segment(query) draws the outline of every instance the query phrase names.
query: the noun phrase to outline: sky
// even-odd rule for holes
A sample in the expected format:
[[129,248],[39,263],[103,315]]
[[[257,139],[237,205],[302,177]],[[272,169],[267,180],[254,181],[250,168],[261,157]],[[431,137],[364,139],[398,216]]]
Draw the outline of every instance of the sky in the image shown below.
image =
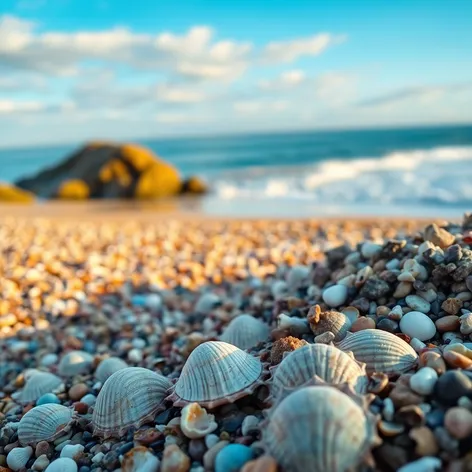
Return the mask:
[[454,0],[454,7],[443,0],[396,0],[388,3],[375,0],[241,0],[236,1],[214,0],[0,0],[0,147],[77,142],[92,139],[128,139],[146,137],[184,136],[313,129],[472,123],[472,1]]

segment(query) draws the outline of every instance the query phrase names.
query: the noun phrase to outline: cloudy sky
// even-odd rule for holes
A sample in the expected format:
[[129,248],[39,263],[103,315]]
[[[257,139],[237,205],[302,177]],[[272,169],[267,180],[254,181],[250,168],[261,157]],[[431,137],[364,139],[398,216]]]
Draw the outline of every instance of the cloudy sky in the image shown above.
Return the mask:
[[454,0],[454,6],[443,0],[397,0],[389,2],[374,0],[240,0],[185,0],[175,1],[137,0],[0,0],[0,146],[73,142],[95,138],[128,138],[230,133],[235,132],[455,123],[472,123],[472,1]]

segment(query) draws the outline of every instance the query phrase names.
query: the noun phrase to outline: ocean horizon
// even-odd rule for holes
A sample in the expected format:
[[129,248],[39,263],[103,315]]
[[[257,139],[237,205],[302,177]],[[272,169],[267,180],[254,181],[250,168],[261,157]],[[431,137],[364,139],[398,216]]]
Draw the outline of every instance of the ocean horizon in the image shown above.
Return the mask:
[[[297,132],[243,134],[132,140],[150,148],[158,155],[175,165],[184,176],[199,175],[208,181],[212,193],[201,202],[205,212],[238,216],[305,216],[334,215],[437,216],[452,217],[472,208],[472,125],[428,127],[301,131]],[[83,143],[72,143],[68,145],[0,149],[1,181],[12,182],[58,163]]]

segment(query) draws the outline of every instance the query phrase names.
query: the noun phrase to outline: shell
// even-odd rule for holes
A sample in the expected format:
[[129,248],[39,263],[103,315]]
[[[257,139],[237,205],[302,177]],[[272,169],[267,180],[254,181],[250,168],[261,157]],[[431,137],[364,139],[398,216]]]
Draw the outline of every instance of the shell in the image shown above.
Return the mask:
[[180,427],[185,436],[191,439],[202,438],[214,431],[218,426],[214,419],[214,415],[208,414],[205,409],[201,407],[198,403],[191,403],[183,408],[181,414],[181,420]]
[[195,305],[195,312],[202,314],[208,314],[216,308],[220,303],[221,305],[221,300],[219,296],[213,293],[206,293],[201,295],[201,296],[198,300]]
[[309,285],[310,267],[302,265],[297,265],[292,267],[291,268],[287,275],[286,281],[288,286],[292,292]]
[[409,371],[417,362],[418,356],[411,346],[397,336],[382,330],[374,329],[368,329],[348,334],[345,339],[338,343],[336,346],[344,351],[351,351],[357,360],[366,364],[366,369],[368,374],[375,372],[382,372],[388,375],[395,375]]
[[260,342],[265,341],[269,337],[270,331],[269,327],[262,321],[247,314],[242,314],[232,320],[225,329],[220,337],[221,341],[232,344],[244,350],[254,347]]
[[262,384],[263,367],[259,359],[255,358],[233,345],[219,341],[209,341],[199,345],[190,355],[183,368],[179,379],[169,400],[173,401],[175,406],[183,406],[189,403],[196,402],[205,407],[212,408],[227,403],[231,403],[253,392],[256,387]]
[[348,317],[343,313],[332,310],[322,311],[320,305],[314,305],[310,310],[307,317],[311,329],[316,336],[320,335],[327,332],[332,332],[334,335],[334,341],[338,342],[345,338],[346,335],[351,326],[351,323]]
[[76,462],[69,458],[58,458],[49,464],[45,472],[77,472],[78,468]]
[[357,393],[362,394],[366,392],[368,383],[364,364],[361,365],[347,354],[333,346],[322,344],[309,344],[298,349],[290,353],[284,358],[279,366],[275,368],[271,388],[271,395],[276,400],[284,390],[299,387],[316,377],[320,378],[327,383],[332,384],[341,384],[346,383],[350,384]]
[[106,381],[97,397],[92,417],[92,422],[94,429],[94,434],[99,434],[106,437],[115,436],[120,436],[132,427],[136,428],[153,418],[156,413],[160,410],[167,393],[171,386],[171,382],[165,377],[145,368],[137,367],[129,367],[120,370],[111,375]]
[[13,471],[18,471],[24,468],[29,460],[33,453],[33,449],[29,446],[23,448],[19,447],[13,448],[8,454],[6,461],[9,468]]
[[18,431],[18,436],[20,444],[25,445],[33,445],[41,441],[53,441],[60,436],[68,431],[75,418],[73,410],[62,405],[51,403],[37,406],[26,413],[19,422]]
[[25,404],[36,402],[43,394],[50,393],[64,385],[60,377],[48,372],[38,372],[28,378],[20,396],[20,402]]
[[263,428],[263,441],[270,453],[284,469],[293,472],[344,472],[351,470],[369,458],[371,447],[380,442],[376,435],[374,418],[349,396],[333,387],[327,386],[311,386],[302,388],[284,398],[271,413],[268,422]]
[[159,468],[159,460],[147,447],[139,446],[132,449],[127,453],[125,454],[122,462],[121,467],[122,472],[156,472]]
[[103,383],[114,373],[120,370],[128,367],[126,362],[120,358],[116,357],[109,357],[111,358],[104,359],[98,366],[95,372],[96,379]]
[[93,356],[85,351],[80,351],[77,350],[66,353],[61,359],[59,363],[58,369],[59,375],[64,376],[73,376],[81,374],[88,373],[91,369],[93,361]]

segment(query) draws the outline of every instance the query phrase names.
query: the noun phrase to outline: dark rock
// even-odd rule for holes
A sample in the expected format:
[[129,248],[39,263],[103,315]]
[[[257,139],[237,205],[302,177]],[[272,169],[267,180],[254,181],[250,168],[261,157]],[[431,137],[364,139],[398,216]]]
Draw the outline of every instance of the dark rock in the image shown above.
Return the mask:
[[433,397],[439,403],[446,406],[452,406],[456,405],[459,398],[463,396],[471,397],[472,393],[472,379],[462,371],[458,370],[454,370],[446,372],[441,376],[435,386]]
[[369,299],[370,300],[376,300],[387,295],[391,289],[389,284],[383,280],[375,277],[370,277],[365,283],[360,292],[360,295]]
[[203,456],[205,453],[207,449],[205,443],[203,439],[191,439],[188,446],[188,453],[190,457],[193,461],[202,462],[203,458]]
[[462,256],[462,247],[457,244],[451,245],[453,246],[448,247],[444,255],[446,264],[447,263],[452,262],[452,263],[456,263],[461,260]]
[[362,315],[367,314],[368,314],[370,306],[370,301],[366,298],[362,297],[355,300],[350,305],[358,309]]
[[444,425],[444,420],[445,412],[442,410],[436,409],[431,410],[426,416],[426,423],[431,429],[435,429],[436,428]]
[[385,470],[391,472],[395,472],[407,463],[409,458],[408,453],[404,448],[387,443],[383,443],[380,447],[376,448],[373,452],[376,462],[381,468],[381,470]]
[[118,449],[117,452],[119,455],[123,455],[130,451],[134,446],[134,443],[132,442],[127,442]]
[[240,427],[245,417],[244,413],[240,411],[230,413],[228,416],[223,417],[219,423],[222,430],[223,430],[229,433],[235,433]]
[[119,461],[119,454],[115,451],[111,451],[107,453],[106,453],[101,462],[105,468],[106,467],[109,470],[113,470],[119,467],[120,462]]
[[382,318],[377,324],[377,328],[388,332],[393,333],[397,331],[399,326],[397,322],[388,318]]

